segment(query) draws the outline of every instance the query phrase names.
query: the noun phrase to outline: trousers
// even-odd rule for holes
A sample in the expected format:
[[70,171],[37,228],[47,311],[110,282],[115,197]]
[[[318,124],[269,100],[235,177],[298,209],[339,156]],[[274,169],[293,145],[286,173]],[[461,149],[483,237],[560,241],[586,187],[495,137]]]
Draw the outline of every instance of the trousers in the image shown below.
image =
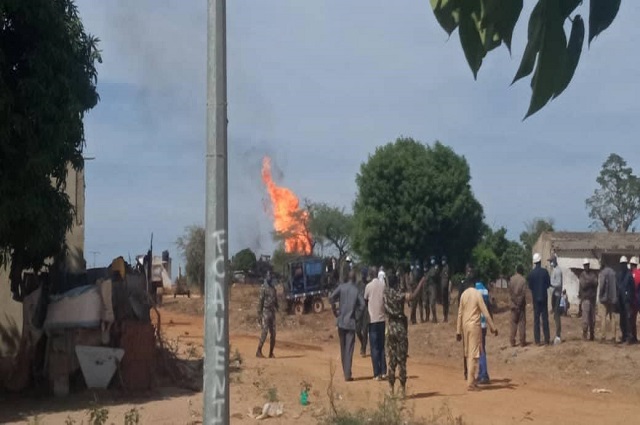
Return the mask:
[[582,316],[582,322],[583,338],[587,338],[587,333],[590,339],[594,339],[595,325],[595,299],[585,299],[581,301],[583,315]]
[[615,311],[615,306],[610,304],[600,304],[598,308],[601,322],[601,340],[607,340],[610,332],[613,334],[613,340],[616,340],[617,333],[617,329],[619,325],[618,321],[618,317]]
[[386,375],[387,371],[385,352],[385,322],[369,323],[369,333],[371,357],[374,377]]
[[511,323],[510,342],[512,346],[516,346],[516,337],[519,333],[520,346],[525,346],[526,342],[526,308],[524,305],[518,309],[511,309]]
[[346,381],[352,379],[352,361],[355,343],[355,330],[350,330],[338,328],[340,344],[341,354],[341,359],[344,377]]
[[536,344],[540,344],[540,329],[541,325],[544,336],[545,344],[549,344],[550,340],[550,336],[548,314],[548,303],[546,299],[539,301],[533,301],[534,311],[534,339]]

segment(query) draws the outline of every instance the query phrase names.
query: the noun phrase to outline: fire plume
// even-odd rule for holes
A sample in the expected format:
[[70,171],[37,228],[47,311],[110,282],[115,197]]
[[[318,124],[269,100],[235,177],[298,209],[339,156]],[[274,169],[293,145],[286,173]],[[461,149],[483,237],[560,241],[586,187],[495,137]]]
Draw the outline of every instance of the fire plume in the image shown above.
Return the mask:
[[271,166],[271,159],[267,156],[263,157],[262,172],[262,180],[266,187],[270,197],[272,209],[273,223],[275,231],[286,236],[284,240],[285,252],[290,253],[311,254],[312,249],[306,221],[308,217],[307,211],[301,210],[298,197],[288,188],[277,186],[272,179]]

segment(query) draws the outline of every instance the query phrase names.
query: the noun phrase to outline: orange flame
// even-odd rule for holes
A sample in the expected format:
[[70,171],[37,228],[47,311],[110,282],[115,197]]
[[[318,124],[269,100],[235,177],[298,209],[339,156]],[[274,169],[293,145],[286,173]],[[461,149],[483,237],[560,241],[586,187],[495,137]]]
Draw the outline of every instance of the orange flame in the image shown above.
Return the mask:
[[306,223],[308,213],[300,209],[298,197],[288,188],[278,186],[273,182],[271,170],[271,159],[267,156],[263,157],[262,174],[262,179],[268,191],[271,201],[273,217],[273,223],[275,231],[279,233],[286,233],[287,236],[284,241],[285,247],[285,252],[290,253],[311,254],[312,249],[308,234]]

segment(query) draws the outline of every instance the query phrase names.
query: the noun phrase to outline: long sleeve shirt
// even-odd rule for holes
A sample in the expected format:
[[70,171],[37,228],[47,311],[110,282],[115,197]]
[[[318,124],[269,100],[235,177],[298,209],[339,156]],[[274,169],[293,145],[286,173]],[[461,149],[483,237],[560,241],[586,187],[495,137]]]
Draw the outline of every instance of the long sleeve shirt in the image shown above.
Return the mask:
[[338,328],[348,330],[356,330],[356,318],[362,314],[365,306],[364,298],[359,292],[357,286],[353,283],[342,283],[334,290],[329,299],[332,305],[339,303],[337,319],[337,324]]
[[460,303],[458,312],[457,329],[457,334],[462,335],[464,327],[473,326],[481,327],[481,316],[484,315],[488,326],[492,332],[496,329],[493,321],[491,317],[480,292],[473,287],[470,287],[464,291],[460,299]]
[[538,302],[544,302],[548,299],[547,290],[550,286],[550,278],[549,274],[547,270],[543,268],[538,264],[529,274],[527,279],[529,287],[532,293],[533,301]]
[[553,289],[553,294],[558,297],[562,297],[563,283],[563,278],[562,271],[557,265],[553,270],[550,277],[550,284]]
[[508,287],[511,301],[511,310],[520,310],[524,308],[526,303],[526,288],[527,286],[525,278],[520,274],[517,273],[510,278]]

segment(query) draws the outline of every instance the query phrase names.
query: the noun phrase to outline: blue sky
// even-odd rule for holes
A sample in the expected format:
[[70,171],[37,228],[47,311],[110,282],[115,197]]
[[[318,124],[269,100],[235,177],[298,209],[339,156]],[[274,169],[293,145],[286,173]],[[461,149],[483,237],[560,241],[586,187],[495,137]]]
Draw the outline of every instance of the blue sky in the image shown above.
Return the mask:
[[[611,151],[620,154],[640,173],[640,162],[634,152],[640,132],[640,102],[637,86],[639,48],[629,31],[640,19],[640,9],[624,1],[616,21],[583,54],[572,84],[559,98],[523,123],[530,96],[529,79],[510,86],[526,43],[526,20],[535,1],[527,1],[514,35],[512,58],[504,46],[488,55],[475,82],[462,53],[457,32],[449,38],[436,22],[427,0],[384,1],[378,0],[273,1],[227,0],[230,254],[248,246],[258,253],[272,253],[271,222],[265,211],[266,193],[260,179],[260,162],[264,153],[273,157],[276,181],[294,190],[298,196],[350,208],[356,192],[355,177],[361,163],[379,146],[404,135],[429,143],[439,140],[467,158],[471,168],[473,192],[485,208],[486,221],[493,226],[506,226],[515,239],[528,219],[553,216],[560,230],[587,230],[590,223],[583,201],[593,192],[599,168]],[[174,258],[178,257],[174,242],[187,225],[204,223],[205,205],[206,1],[150,0],[76,0],[87,31],[99,37],[104,61],[99,67],[100,103],[86,116],[86,156],[97,157],[86,165],[86,257],[92,265],[95,250],[97,264],[107,264],[115,256],[146,252],[152,231],[155,251],[169,249]],[[578,11],[588,16],[588,1]]]

